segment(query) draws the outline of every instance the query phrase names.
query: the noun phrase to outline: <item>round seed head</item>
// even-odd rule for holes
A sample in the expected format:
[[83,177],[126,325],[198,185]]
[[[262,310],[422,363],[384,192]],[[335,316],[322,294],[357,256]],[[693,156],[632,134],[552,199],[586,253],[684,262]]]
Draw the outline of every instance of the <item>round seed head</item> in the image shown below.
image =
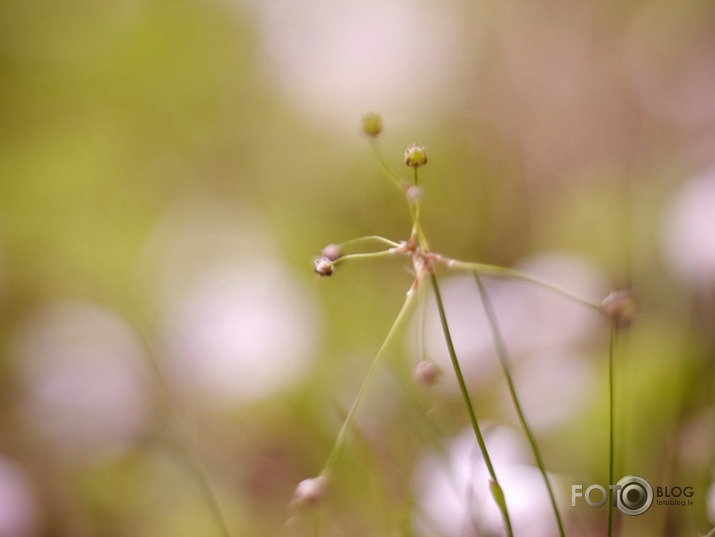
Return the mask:
[[368,112],[363,116],[362,121],[362,128],[364,133],[368,136],[372,138],[377,137],[381,133],[383,128],[381,116],[377,114],[372,112]]
[[328,257],[324,256],[319,256],[314,261],[314,271],[321,276],[330,276],[333,274],[334,266],[332,261]]
[[412,371],[413,377],[418,384],[424,387],[431,387],[438,383],[442,374],[442,370],[437,364],[430,360],[422,360],[416,364]]
[[341,249],[338,245],[334,244],[328,244],[322,251],[322,256],[327,257],[330,261],[334,261],[340,258],[343,254]]
[[609,294],[601,303],[601,309],[608,318],[614,320],[617,326],[622,327],[627,327],[631,325],[636,312],[637,306],[631,292],[626,290],[616,291]]
[[327,488],[327,479],[323,476],[309,478],[302,481],[297,485],[291,503],[291,507],[311,507],[316,505],[323,497]]
[[406,149],[404,154],[405,164],[409,167],[417,168],[426,164],[427,162],[427,156],[426,151],[424,146],[419,146],[415,143],[414,143]]

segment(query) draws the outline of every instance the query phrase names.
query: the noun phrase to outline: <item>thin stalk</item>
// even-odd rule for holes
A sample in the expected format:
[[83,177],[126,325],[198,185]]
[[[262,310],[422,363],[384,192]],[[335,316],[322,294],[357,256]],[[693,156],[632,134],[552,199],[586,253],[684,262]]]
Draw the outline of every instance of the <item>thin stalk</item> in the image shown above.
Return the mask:
[[390,177],[399,188],[403,188],[405,184],[409,185],[409,183],[400,177],[387,163],[383,156],[378,143],[373,140],[371,145],[376,159],[385,173]]
[[499,484],[487,447],[480,429],[476,415],[456,353],[453,343],[438,282],[434,272],[430,270],[430,277],[436,300],[443,332],[450,357],[461,393],[465,403],[473,430],[494,487],[499,491],[499,501],[494,493],[494,488],[490,487],[496,502],[502,513],[508,537],[513,537],[513,531],[507,507],[503,497],[503,490]]
[[502,277],[516,279],[530,282],[555,292],[595,310],[600,311],[600,305],[574,295],[568,291],[556,285],[521,271],[507,267],[478,263],[466,262],[453,259],[441,258],[440,261],[446,264],[449,268],[461,271],[466,271],[487,276]]
[[202,490],[207,503],[219,529],[219,532],[222,537],[230,537],[230,532],[226,521],[215,493],[213,490],[199,458],[193,447],[186,442],[179,446],[183,453],[185,459],[194,472],[197,480]]
[[384,237],[376,235],[371,235],[348,240],[337,245],[341,248],[351,246],[368,242],[375,242],[383,244],[392,247],[398,247],[399,243],[388,239]]
[[[422,228],[420,215],[421,211],[421,206],[419,196],[413,200],[408,200],[408,204],[410,205],[412,221],[413,221],[413,235],[417,236],[420,247],[423,252],[426,252],[430,249],[425,235]],[[419,177],[418,168],[413,168],[413,183],[415,187],[418,187],[419,181]]]
[[320,537],[322,534],[322,509],[318,508],[312,515],[312,533],[313,537]]
[[510,395],[521,425],[526,435],[538,467],[544,480],[557,524],[560,536],[564,537],[565,533],[561,516],[556,501],[552,486],[546,472],[544,464],[534,436],[528,424],[517,394],[510,370],[507,349],[498,326],[496,315],[486,289],[483,284],[476,270],[473,274],[481,296],[482,302],[490,327],[496,351],[504,373]]
[[[616,320],[611,319],[609,325],[609,485],[614,484],[614,416],[615,412],[614,405],[614,362],[617,334]],[[612,537],[613,515],[613,491],[609,486],[608,519],[608,537]]]
[[328,476],[336,463],[340,450],[344,444],[347,433],[354,418],[357,410],[365,395],[369,385],[387,348],[407,316],[416,295],[416,291],[412,288],[408,293],[403,305],[373,360],[343,423],[323,469],[320,474],[322,476]]
[[384,250],[376,252],[350,254],[339,257],[337,260],[333,261],[334,266],[349,260],[363,260],[370,259],[387,257],[396,253],[391,249],[389,250]]
[[172,421],[171,416],[175,414],[178,406],[177,402],[173,396],[161,367],[155,357],[152,347],[147,339],[143,335],[137,334],[145,350],[148,361],[160,387],[167,408],[169,429],[173,432],[175,446],[189,469],[194,473],[201,492],[212,515],[222,537],[230,537],[231,534],[217,496],[213,489],[196,450],[190,441],[186,432],[179,422],[179,415]]

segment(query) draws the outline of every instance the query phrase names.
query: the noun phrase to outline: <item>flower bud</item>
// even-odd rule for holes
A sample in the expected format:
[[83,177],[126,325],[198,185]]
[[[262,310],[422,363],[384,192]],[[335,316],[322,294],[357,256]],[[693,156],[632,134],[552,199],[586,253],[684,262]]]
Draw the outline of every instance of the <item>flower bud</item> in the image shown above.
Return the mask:
[[442,370],[437,364],[430,360],[422,360],[416,364],[412,371],[413,379],[420,385],[424,387],[431,387],[438,383],[442,375]]
[[372,138],[376,137],[381,133],[383,128],[381,116],[373,112],[369,112],[364,114],[362,118],[362,124],[363,132],[368,136]]
[[616,291],[609,294],[601,303],[601,311],[610,319],[614,320],[617,327],[627,327],[631,325],[636,311],[636,303],[630,291]]
[[297,485],[292,499],[290,503],[292,507],[311,507],[317,504],[323,497],[327,488],[327,479],[323,476],[309,478],[302,481]]
[[332,261],[326,256],[321,256],[314,259],[314,271],[321,276],[330,276],[333,274],[334,266]]
[[406,149],[404,156],[405,160],[405,164],[410,167],[417,168],[426,164],[427,162],[427,155],[424,146],[419,146],[415,143],[414,143]]
[[335,261],[343,255],[341,248],[335,244],[328,244],[322,251],[322,255],[331,261]]

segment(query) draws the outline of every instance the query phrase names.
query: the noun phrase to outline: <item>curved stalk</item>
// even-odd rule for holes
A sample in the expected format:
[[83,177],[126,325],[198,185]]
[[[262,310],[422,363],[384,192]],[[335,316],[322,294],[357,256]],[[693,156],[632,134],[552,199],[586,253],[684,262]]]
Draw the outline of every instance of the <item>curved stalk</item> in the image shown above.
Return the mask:
[[446,258],[439,258],[439,261],[446,264],[449,268],[461,271],[481,274],[479,275],[509,278],[521,280],[529,282],[555,292],[595,310],[600,311],[600,305],[574,295],[568,291],[556,285],[524,272],[512,268],[480,263],[467,262]]
[[366,236],[348,240],[337,245],[341,248],[369,242],[375,242],[383,244],[392,247],[398,247],[399,243],[388,239],[384,237],[376,235],[369,235],[371,236]]
[[385,250],[374,252],[362,253],[350,254],[342,256],[332,262],[334,266],[338,266],[337,265],[349,260],[362,260],[378,258],[387,257],[396,253],[391,249],[389,250]]
[[376,159],[383,170],[388,177],[394,182],[397,187],[402,188],[406,185],[409,185],[409,183],[400,177],[387,163],[383,155],[379,145],[374,139],[371,144],[372,149]]

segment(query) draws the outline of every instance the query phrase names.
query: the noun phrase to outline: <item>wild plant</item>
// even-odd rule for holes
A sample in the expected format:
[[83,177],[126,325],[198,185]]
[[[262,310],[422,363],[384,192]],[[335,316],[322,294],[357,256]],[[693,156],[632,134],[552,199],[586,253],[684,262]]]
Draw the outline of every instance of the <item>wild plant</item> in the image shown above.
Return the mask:
[[[411,229],[407,239],[395,240],[379,236],[366,236],[327,246],[314,260],[314,272],[323,277],[332,276],[343,264],[392,257],[401,257],[409,261],[414,277],[401,308],[373,360],[343,421],[327,460],[318,475],[298,483],[292,502],[294,507],[313,507],[322,499],[330,485],[334,469],[356,415],[371,382],[390,346],[418,303],[428,300],[427,288],[432,290],[446,347],[473,433],[489,474],[489,491],[501,514],[506,536],[514,535],[507,499],[485,441],[482,426],[454,344],[440,282],[442,273],[471,275],[479,294],[511,401],[546,489],[559,535],[563,537],[566,533],[556,495],[535,436],[527,420],[513,379],[508,352],[496,314],[483,278],[507,278],[525,281],[568,298],[607,317],[610,323],[609,366],[609,477],[612,484],[614,476],[614,363],[617,329],[628,322],[633,313],[633,301],[627,292],[612,293],[600,304],[576,296],[558,285],[514,268],[456,259],[438,252],[431,247],[422,224],[421,201],[424,194],[421,172],[429,162],[426,148],[415,143],[406,148],[403,161],[411,176],[407,180],[387,164],[378,141],[383,127],[380,115],[369,113],[362,118],[362,130],[370,141],[374,157],[388,179],[404,196],[411,219]],[[422,360],[415,370],[415,375],[425,383],[432,383],[438,378],[437,366],[428,360]],[[612,501],[608,501],[608,536],[612,534],[613,518]],[[382,249],[360,250],[370,244]]]

